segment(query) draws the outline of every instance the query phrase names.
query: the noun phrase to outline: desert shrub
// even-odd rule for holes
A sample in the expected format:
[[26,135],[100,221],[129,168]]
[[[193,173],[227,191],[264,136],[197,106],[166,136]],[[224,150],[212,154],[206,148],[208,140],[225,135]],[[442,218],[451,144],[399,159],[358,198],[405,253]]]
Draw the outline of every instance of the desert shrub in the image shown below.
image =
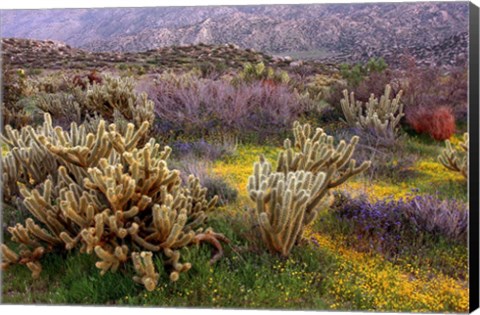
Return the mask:
[[428,129],[428,132],[436,141],[449,139],[455,132],[455,120],[454,116],[449,108],[443,107],[438,107],[435,111],[431,118],[431,122]]
[[338,80],[332,83],[328,87],[322,88],[322,94],[323,101],[329,105],[325,107],[322,113],[319,118],[320,122],[326,123],[331,122],[340,122],[343,114],[340,102],[343,96],[343,91],[348,88],[347,84],[343,81]]
[[302,78],[298,76],[293,76],[290,85],[293,88],[294,92],[298,94],[304,105],[305,115],[306,116],[318,123],[319,119],[323,121],[322,113],[332,107],[328,100],[329,100],[332,87],[339,82],[338,75],[317,74],[307,78]]
[[189,174],[193,175],[198,178],[201,185],[207,189],[207,198],[212,198],[216,196],[218,197],[217,205],[223,206],[236,201],[238,196],[238,191],[221,177],[214,174],[211,163],[210,162],[197,159],[185,158],[185,157],[177,161],[174,161],[173,166],[181,172],[180,175],[184,183],[187,183]]
[[[441,237],[448,240],[466,244],[468,225],[468,208],[464,203],[453,200],[441,200],[438,195],[411,195],[404,199],[396,200],[388,197],[371,203],[365,195],[352,197],[346,193],[341,193],[332,207],[335,218],[340,221],[343,231],[355,237],[349,239],[349,244],[362,251],[377,251],[390,256],[396,256],[412,248],[423,246],[422,239],[434,237]],[[422,238],[422,234],[427,236]]]
[[294,79],[295,86],[298,90],[303,91],[305,90],[314,95],[316,95],[320,93],[324,94],[328,94],[328,88],[337,83],[344,81],[340,79],[339,74],[329,74],[331,75],[323,74],[316,74],[306,78],[295,76],[291,78]]
[[49,113],[55,125],[69,126],[73,122],[80,124],[84,119],[85,112],[82,109],[74,94],[70,94],[62,92],[54,93],[47,93],[41,92],[36,94],[33,98],[36,107],[45,113]]
[[37,68],[30,68],[32,69],[28,69],[27,72],[28,75],[37,76],[42,74],[43,73],[43,69]]
[[222,61],[215,62],[203,61],[205,62],[200,62],[196,64],[196,68],[200,71],[201,77],[204,78],[218,79],[221,75],[225,73],[228,68],[226,64]]
[[343,97],[343,91],[346,89],[350,91],[355,91],[354,87],[349,87],[346,83],[346,81],[342,80],[344,81],[337,81],[332,84],[329,88],[329,92],[325,94],[325,101],[330,105],[337,115],[335,116],[337,117],[336,121],[339,121],[343,114],[340,101]]
[[20,81],[14,84],[17,93],[15,97],[11,98],[13,91],[9,83],[11,75],[7,75],[5,85],[5,99],[7,102],[3,108],[4,124],[9,125],[15,128],[20,128],[28,124],[36,125],[42,122],[43,112],[47,112],[53,115],[56,122],[69,125],[71,121],[81,122],[80,118],[78,104],[74,105],[75,99],[78,95],[74,89],[72,84],[69,85],[65,76],[61,74],[49,75],[34,78],[26,77],[23,72],[19,72]]
[[421,108],[428,108],[434,113],[438,107],[449,107],[456,118],[466,122],[467,114],[468,80],[467,69],[464,67],[449,68],[448,72],[437,67],[430,67],[426,68],[417,66],[414,59],[405,60],[404,70],[396,75],[401,78],[400,83],[400,87],[404,92],[404,96],[402,99],[405,105],[406,118],[408,119],[410,115],[414,115]]
[[448,239],[450,239],[467,244],[469,211],[467,205],[462,202],[454,200],[441,200],[438,195],[428,195],[426,196],[415,196],[404,201],[400,201],[399,205],[403,213],[409,221],[415,228],[416,231],[420,231],[442,236]]
[[294,92],[297,94],[301,104],[303,105],[304,112],[302,116],[306,118],[311,121],[317,122],[322,119],[323,114],[332,107],[329,104],[325,102],[323,95],[320,91],[316,94],[312,94],[315,92],[309,92],[309,89],[305,89],[301,94],[295,88]]
[[24,222],[29,216],[28,210],[22,208],[21,200],[14,206],[10,204],[3,203],[2,206],[2,221],[1,219],[2,225],[2,231],[3,235],[7,235],[8,231],[8,227],[15,225],[18,222]]
[[352,65],[344,64],[340,65],[340,72],[343,78],[346,79],[349,86],[356,87],[368,76],[374,73],[380,73],[386,70],[388,66],[383,58],[371,58],[367,63],[363,64],[357,63],[359,64]]
[[401,181],[415,175],[413,167],[418,158],[418,156],[409,152],[405,146],[405,136],[395,137],[383,137],[379,138],[376,134],[372,134],[369,130],[365,130],[356,128],[337,129],[334,136],[336,141],[358,135],[360,139],[357,145],[354,157],[359,164],[365,161],[371,161],[371,165],[368,169],[364,171],[364,175],[371,181],[378,179],[384,179],[390,181]]
[[136,74],[140,76],[141,76],[147,73],[147,69],[143,66],[141,65],[137,65],[133,68],[136,70]]
[[363,102],[368,102],[371,95],[381,95],[384,93],[386,85],[390,85],[392,89],[393,94],[398,94],[400,90],[399,85],[399,81],[396,77],[394,71],[387,69],[385,71],[379,72],[374,72],[370,74],[366,77],[356,86],[351,86],[350,89],[355,92],[356,99]]
[[124,71],[128,69],[128,65],[124,63],[119,63],[121,64],[117,65],[117,68],[122,71]]
[[247,62],[244,67],[233,80],[233,84],[252,83],[256,81],[260,81],[273,86],[279,84],[288,84],[290,81],[290,77],[286,71],[276,70],[271,67],[266,67],[264,63],[262,62],[254,64]]
[[[24,264],[31,270],[34,278],[38,277],[42,269],[40,259],[48,252],[77,249],[88,254],[95,253],[99,259],[95,266],[104,274],[109,271],[115,272],[121,265],[130,260],[137,274],[133,279],[150,291],[154,290],[159,280],[159,276],[152,261],[153,253],[158,253],[170,270],[170,281],[177,281],[180,273],[191,269],[191,263],[180,263],[180,248],[204,241],[212,243],[219,251],[211,260],[216,261],[222,253],[220,240],[226,240],[223,236],[202,228],[209,212],[215,206],[216,198],[206,199],[206,189],[201,186],[197,178],[190,176],[186,184],[182,184],[178,170],[169,170],[166,162],[171,151],[168,146],[163,149],[152,139],[144,145],[139,142],[148,129],[148,122],[144,122],[138,130],[130,123],[125,133],[119,133],[113,124],[107,128],[104,121],[100,122],[96,133],[86,134],[84,127],[73,124],[68,132],[52,126],[50,117],[46,114],[44,125],[36,131],[29,126],[21,131],[11,131],[7,140],[13,151],[22,146],[20,137],[26,134],[37,147],[33,149],[48,154],[42,164],[59,165],[57,169],[44,176],[44,167],[23,159],[17,161],[18,166],[29,169],[27,181],[34,180],[35,174],[43,175],[46,179],[33,189],[22,185],[18,187],[23,198],[22,202],[32,215],[23,224],[19,223],[8,228],[14,242],[18,243],[20,251],[16,252],[2,243],[2,269],[12,264]],[[11,173],[15,165],[9,162],[3,173]],[[6,182],[3,187],[10,188]]]
[[352,197],[346,193],[342,193],[336,198],[336,202],[332,206],[332,210],[336,219],[339,220],[344,231],[346,230],[349,235],[353,236],[348,244],[362,251],[377,251],[397,254],[401,249],[401,243],[404,232],[406,234],[405,225],[406,221],[399,207],[396,207],[396,202],[391,199],[386,199],[371,203],[366,195]]
[[384,71],[388,68],[388,65],[383,58],[374,58],[372,57],[364,66],[365,71],[369,74],[374,73],[380,73]]
[[455,118],[451,108],[444,106],[438,107],[418,107],[407,116],[407,123],[418,133],[423,134],[427,134],[437,141],[443,141],[448,139],[455,133],[456,129]]
[[334,122],[336,126],[340,121],[340,117],[343,115],[341,111],[340,106],[334,106],[328,103],[328,106],[323,107],[320,112],[316,115],[313,116],[316,118],[316,123],[324,123],[326,124]]
[[9,125],[20,128],[32,122],[31,118],[21,105],[17,104],[20,100],[29,94],[27,80],[24,70],[21,69],[17,70],[13,70],[6,66],[2,67],[2,78],[1,76],[2,84],[1,88],[2,102],[2,119],[3,123],[2,126]]
[[11,108],[23,97],[28,93],[26,91],[27,87],[27,79],[24,70],[21,69],[17,70],[13,70],[6,66],[2,67],[2,100],[6,107]]
[[457,67],[450,70],[446,76],[445,81],[443,88],[446,88],[446,97],[444,105],[451,105],[453,113],[456,119],[462,121],[466,122],[468,118],[468,71],[466,67]]
[[176,141],[171,144],[175,157],[191,157],[205,159],[210,161],[214,161],[226,156],[232,155],[235,151],[235,147],[231,144],[227,143],[216,143],[208,142],[203,139],[191,141]]
[[228,204],[232,203],[236,201],[238,196],[238,191],[233,187],[224,179],[218,176],[210,176],[205,179],[202,184],[207,190],[207,198],[213,198],[214,196],[218,196],[218,206],[224,206]]
[[298,76],[302,79],[308,78],[309,77],[314,76],[320,72],[316,65],[309,63],[303,63],[293,68],[288,72],[290,73]]
[[157,119],[155,130],[165,133],[174,133],[176,137],[181,136],[193,136],[197,138],[207,137],[213,133],[218,134],[231,134],[241,137],[245,137],[249,134],[254,134],[257,138],[262,139],[275,136],[287,130],[292,121],[302,113],[302,105],[297,95],[289,90],[287,86],[278,86],[274,87],[257,82],[249,84],[244,83],[234,86],[227,81],[203,79],[193,75],[184,75],[178,76],[170,75],[161,77],[149,92],[149,96],[155,103],[155,111]]
[[340,67],[340,72],[343,78],[345,78],[350,85],[356,86],[362,81],[365,74],[363,68],[360,64],[356,64],[351,66],[347,64],[341,64]]

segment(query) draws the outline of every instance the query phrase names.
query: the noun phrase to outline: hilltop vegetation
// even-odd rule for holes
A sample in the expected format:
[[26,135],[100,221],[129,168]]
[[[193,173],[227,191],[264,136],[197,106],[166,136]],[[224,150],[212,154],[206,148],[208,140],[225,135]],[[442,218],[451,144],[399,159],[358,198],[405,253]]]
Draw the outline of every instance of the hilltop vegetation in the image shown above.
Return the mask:
[[6,63],[14,67],[24,67],[32,69],[81,69],[86,70],[90,69],[109,68],[117,66],[120,70],[124,70],[128,67],[145,72],[152,68],[152,72],[181,69],[186,70],[196,67],[211,70],[241,69],[246,62],[255,63],[276,64],[284,67],[289,65],[289,61],[282,58],[275,59],[269,55],[251,50],[244,50],[233,44],[221,45],[203,45],[175,46],[150,50],[138,53],[92,52],[75,48],[60,42],[10,38],[2,38],[2,55]]

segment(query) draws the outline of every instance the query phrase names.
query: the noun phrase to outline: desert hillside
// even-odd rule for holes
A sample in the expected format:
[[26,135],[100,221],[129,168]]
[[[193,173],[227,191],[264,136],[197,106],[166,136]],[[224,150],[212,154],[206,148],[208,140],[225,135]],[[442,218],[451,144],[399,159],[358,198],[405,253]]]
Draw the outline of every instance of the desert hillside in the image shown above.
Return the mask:
[[136,52],[176,45],[233,43],[243,48],[250,48],[272,54],[284,54],[331,61],[366,61],[371,57],[383,56],[390,64],[395,63],[400,54],[409,54],[430,64],[459,62],[465,58],[467,46],[468,5],[462,2],[420,3],[411,4],[392,3],[388,4],[314,4],[308,5],[188,7],[95,9],[89,10],[82,9],[56,10],[32,10],[4,11],[2,20],[3,37],[12,37],[57,40],[62,41],[74,47],[95,51]]

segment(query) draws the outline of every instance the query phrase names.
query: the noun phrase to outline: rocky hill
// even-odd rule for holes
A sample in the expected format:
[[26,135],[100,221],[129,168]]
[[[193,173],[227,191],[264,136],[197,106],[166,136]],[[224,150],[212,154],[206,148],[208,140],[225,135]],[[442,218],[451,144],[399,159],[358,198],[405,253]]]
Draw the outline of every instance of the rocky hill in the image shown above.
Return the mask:
[[[282,69],[295,67],[303,63],[288,57],[276,57],[250,49],[242,49],[234,44],[214,45],[203,44],[163,47],[142,52],[92,52],[82,49],[74,48],[60,41],[10,38],[2,38],[1,43],[1,54],[4,65],[15,68],[36,69],[80,69],[87,70],[111,68],[116,67],[120,69],[124,68],[143,69],[142,71],[162,72],[166,70],[185,70],[197,68],[207,71],[217,68],[217,70],[242,69],[247,62],[255,64],[262,62],[266,65]],[[336,72],[336,67],[328,64],[311,61],[306,62],[310,68],[323,73]]]
[[72,46],[98,52],[132,52],[145,51],[162,47],[198,44],[219,45],[232,42],[242,48],[250,48],[272,54],[292,54],[308,52],[309,58],[332,62],[353,62],[364,61],[373,56],[384,56],[390,64],[394,64],[401,54],[415,55],[423,64],[452,64],[460,62],[467,53],[468,31],[468,2],[418,3],[277,5],[247,6],[180,7],[55,10],[20,10],[3,12],[2,26],[4,37],[13,37],[60,40]]

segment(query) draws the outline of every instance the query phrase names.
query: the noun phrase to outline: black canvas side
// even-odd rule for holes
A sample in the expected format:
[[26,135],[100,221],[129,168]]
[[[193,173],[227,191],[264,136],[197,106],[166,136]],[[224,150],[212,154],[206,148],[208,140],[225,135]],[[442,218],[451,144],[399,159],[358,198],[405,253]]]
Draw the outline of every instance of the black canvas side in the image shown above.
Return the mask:
[[471,313],[479,307],[479,241],[479,184],[478,180],[479,170],[479,76],[479,8],[470,1],[469,15],[469,206],[470,211],[469,234],[469,260],[470,298],[469,309]]

